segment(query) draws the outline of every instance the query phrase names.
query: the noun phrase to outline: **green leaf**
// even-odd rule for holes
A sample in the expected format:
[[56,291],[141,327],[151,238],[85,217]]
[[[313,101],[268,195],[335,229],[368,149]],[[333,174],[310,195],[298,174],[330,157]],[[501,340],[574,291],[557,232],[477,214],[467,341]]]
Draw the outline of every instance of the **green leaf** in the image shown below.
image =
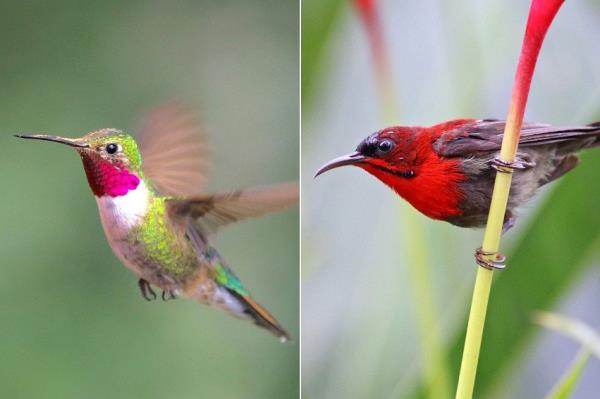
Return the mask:
[[596,331],[581,321],[550,312],[535,312],[533,317],[535,322],[545,327],[559,332],[573,339],[582,345],[582,348],[569,368],[546,397],[546,399],[564,399],[570,396],[576,384],[580,378],[590,356],[593,353],[600,358],[600,337]]
[[582,349],[578,354],[572,364],[552,390],[546,397],[546,399],[566,399],[570,397],[572,392],[581,376],[584,369],[591,355],[590,351],[586,349]]

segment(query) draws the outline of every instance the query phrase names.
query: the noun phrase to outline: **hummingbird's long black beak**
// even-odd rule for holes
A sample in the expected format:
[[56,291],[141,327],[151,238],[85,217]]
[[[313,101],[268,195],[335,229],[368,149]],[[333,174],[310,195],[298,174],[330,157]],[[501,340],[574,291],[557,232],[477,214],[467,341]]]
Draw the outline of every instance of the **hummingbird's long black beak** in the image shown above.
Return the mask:
[[40,134],[16,134],[15,137],[27,139],[50,141],[59,143],[79,148],[88,148],[89,144],[81,141],[81,139],[77,139],[65,138],[57,136]]
[[352,153],[338,157],[328,162],[319,168],[316,173],[314,177],[315,178],[325,172],[329,170],[343,166],[350,165],[355,165],[361,163],[365,161],[365,157],[357,151]]

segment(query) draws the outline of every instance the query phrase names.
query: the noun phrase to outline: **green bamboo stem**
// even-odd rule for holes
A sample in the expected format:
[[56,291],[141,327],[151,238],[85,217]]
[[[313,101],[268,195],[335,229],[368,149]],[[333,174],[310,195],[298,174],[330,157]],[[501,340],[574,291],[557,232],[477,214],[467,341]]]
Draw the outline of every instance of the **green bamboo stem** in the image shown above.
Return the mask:
[[472,398],[482,338],[493,274],[492,271],[479,267],[477,273],[469,317],[459,378],[456,395],[456,399],[468,399]]
[[[514,84],[500,155],[500,159],[506,162],[513,162],[518,148],[521,127],[530,86],[538,55],[546,33],[554,17],[562,4],[564,0],[533,0],[531,5]],[[456,395],[456,399],[468,399],[472,398],[488,302],[492,283],[493,271],[479,266],[477,273],[467,328],[464,348]],[[500,243],[502,227],[512,179],[512,169],[507,169],[502,173],[497,173],[486,228],[484,234],[482,247],[483,251],[494,254],[498,252]]]

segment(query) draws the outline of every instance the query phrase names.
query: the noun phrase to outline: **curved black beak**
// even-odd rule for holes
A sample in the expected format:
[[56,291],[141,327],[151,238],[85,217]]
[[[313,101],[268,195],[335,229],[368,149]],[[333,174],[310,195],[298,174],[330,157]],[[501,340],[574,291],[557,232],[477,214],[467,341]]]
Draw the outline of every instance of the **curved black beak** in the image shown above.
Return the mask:
[[355,165],[361,163],[365,161],[365,157],[357,151],[352,153],[338,157],[328,162],[319,168],[316,173],[314,177],[315,178],[325,172],[338,167],[349,165]]
[[17,134],[13,136],[20,138],[39,140],[56,142],[74,147],[81,148],[88,148],[90,144],[84,143],[81,139],[77,139],[65,138],[57,136],[40,134]]

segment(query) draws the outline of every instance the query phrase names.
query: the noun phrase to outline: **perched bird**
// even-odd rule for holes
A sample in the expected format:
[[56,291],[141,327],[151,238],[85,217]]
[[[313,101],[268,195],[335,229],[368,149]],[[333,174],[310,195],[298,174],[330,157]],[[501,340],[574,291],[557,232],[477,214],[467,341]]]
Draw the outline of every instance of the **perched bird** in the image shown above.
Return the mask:
[[[358,166],[382,181],[423,214],[433,219],[446,221],[460,227],[481,227],[487,220],[496,170],[503,165],[498,158],[506,122],[499,120],[456,119],[429,127],[389,127],[372,134],[362,141],[353,153],[334,159],[321,167],[315,177],[329,170],[346,165]],[[504,222],[504,232],[515,223],[515,208],[533,196],[538,188],[560,177],[574,168],[580,162],[576,154],[580,150],[600,145],[600,123],[583,126],[559,127],[526,123],[522,127],[517,156],[512,166],[515,170]]]
[[119,130],[109,128],[91,132],[80,138],[67,138],[42,134],[19,134],[19,138],[52,141],[73,147],[81,157],[89,185],[96,199],[102,224],[108,241],[115,254],[139,279],[139,286],[144,297],[149,300],[157,298],[151,286],[159,287],[163,292],[163,299],[181,296],[222,309],[235,316],[249,319],[272,333],[283,342],[290,338],[277,320],[255,301],[209,241],[209,237],[221,227],[240,220],[283,209],[298,202],[298,183],[288,183],[256,189],[217,194],[201,194],[207,167],[207,150],[201,136],[199,125],[193,116],[181,106],[172,103],[156,108],[143,120],[138,132],[137,141],[131,136]]

